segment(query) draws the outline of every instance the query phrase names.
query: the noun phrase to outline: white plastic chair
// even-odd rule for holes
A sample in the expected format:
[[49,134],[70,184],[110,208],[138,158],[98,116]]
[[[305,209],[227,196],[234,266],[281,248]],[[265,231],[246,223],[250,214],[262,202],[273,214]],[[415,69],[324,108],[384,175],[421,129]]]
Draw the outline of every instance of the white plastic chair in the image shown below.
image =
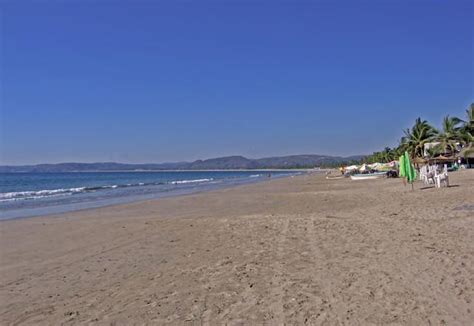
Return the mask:
[[427,185],[436,183],[435,182],[434,178],[435,174],[435,170],[436,168],[435,166],[431,166],[425,165],[420,170],[420,178],[423,182],[423,183]]
[[442,172],[440,173],[439,174],[436,168],[436,173],[434,177],[436,187],[439,188],[441,187],[441,183],[442,183],[447,187],[449,187],[449,179],[447,165],[445,164]]
[[420,181],[423,181],[423,183],[427,183],[425,181],[427,172],[426,165],[425,165],[420,168]]

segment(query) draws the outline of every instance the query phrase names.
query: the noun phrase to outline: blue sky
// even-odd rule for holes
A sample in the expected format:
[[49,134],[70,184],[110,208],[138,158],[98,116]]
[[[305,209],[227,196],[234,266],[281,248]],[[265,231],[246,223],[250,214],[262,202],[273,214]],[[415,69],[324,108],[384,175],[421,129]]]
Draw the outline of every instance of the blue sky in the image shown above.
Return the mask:
[[5,164],[76,161],[162,162],[187,160],[237,154],[252,157],[306,153],[338,155],[364,154],[397,144],[404,128],[409,127],[418,115],[438,125],[445,114],[462,115],[473,99],[473,4],[469,1],[441,1],[274,1],[150,2],[114,1],[103,2],[43,1],[1,4],[1,154],[0,163]]

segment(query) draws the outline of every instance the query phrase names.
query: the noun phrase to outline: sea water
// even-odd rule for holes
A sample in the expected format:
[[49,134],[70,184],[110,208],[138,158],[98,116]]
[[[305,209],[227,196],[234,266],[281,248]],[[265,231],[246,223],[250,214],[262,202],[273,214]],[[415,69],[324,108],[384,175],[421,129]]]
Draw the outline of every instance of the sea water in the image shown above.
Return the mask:
[[168,172],[84,172],[62,173],[0,173],[0,220],[52,214],[142,200],[187,194],[241,184],[257,182],[271,178],[293,175],[301,172],[273,171],[172,171]]

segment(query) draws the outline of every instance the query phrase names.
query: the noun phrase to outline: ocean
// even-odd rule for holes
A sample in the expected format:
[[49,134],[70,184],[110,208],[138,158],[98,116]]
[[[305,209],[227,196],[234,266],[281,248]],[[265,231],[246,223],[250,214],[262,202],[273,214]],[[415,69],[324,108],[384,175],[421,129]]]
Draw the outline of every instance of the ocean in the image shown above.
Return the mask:
[[275,178],[298,174],[302,172],[282,171],[185,171],[173,172],[85,172],[63,173],[0,173],[0,220],[53,214],[123,203],[180,195],[212,190],[230,186],[257,182]]

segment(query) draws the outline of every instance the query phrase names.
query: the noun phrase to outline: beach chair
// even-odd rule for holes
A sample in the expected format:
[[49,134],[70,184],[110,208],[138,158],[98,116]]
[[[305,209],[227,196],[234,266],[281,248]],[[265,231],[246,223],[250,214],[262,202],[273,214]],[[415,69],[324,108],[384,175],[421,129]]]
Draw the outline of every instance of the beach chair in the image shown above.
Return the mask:
[[419,173],[420,181],[421,181],[425,183],[425,176],[427,172],[426,169],[426,165],[421,167],[419,172],[421,173]]
[[434,177],[436,187],[439,188],[440,188],[442,183],[447,187],[449,187],[449,182],[448,169],[446,164],[445,164],[442,172],[438,172],[438,169],[436,169],[436,173]]
[[430,167],[428,177],[428,184],[435,184],[435,176],[437,175],[438,167],[436,164],[431,166]]
[[424,165],[420,170],[420,178],[422,182],[426,185],[433,184],[435,184],[435,180],[434,178],[435,174],[436,166],[432,166]]

